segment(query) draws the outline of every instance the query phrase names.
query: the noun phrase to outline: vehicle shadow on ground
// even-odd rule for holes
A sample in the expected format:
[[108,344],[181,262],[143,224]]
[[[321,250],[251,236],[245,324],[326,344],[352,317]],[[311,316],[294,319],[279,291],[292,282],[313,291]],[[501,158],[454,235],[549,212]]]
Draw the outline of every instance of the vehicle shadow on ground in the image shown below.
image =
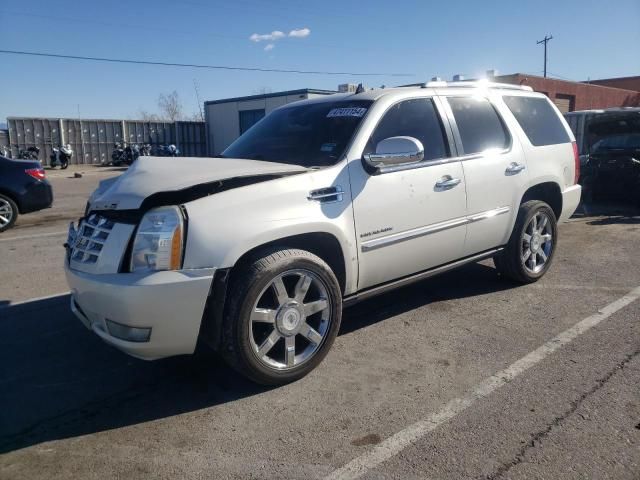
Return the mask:
[[[147,422],[230,402],[265,392],[267,388],[254,385],[231,370],[212,352],[202,349],[194,356],[178,357],[152,362],[136,360],[106,345],[82,326],[69,311],[67,294],[63,296],[0,308],[0,436],[0,454],[52,440],[69,438]],[[344,311],[342,335],[427,304],[457,298],[471,297],[515,287],[510,283],[499,279],[492,266],[474,264],[361,303]]]

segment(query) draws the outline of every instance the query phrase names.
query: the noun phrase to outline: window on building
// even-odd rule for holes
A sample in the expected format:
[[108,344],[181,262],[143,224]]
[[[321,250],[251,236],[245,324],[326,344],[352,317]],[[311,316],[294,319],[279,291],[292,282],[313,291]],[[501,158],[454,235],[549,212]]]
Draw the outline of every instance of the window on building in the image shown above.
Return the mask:
[[250,110],[240,111],[239,115],[240,135],[244,134],[245,132],[265,116],[265,109],[256,109],[254,110]]
[[370,138],[365,153],[374,153],[377,144],[387,138],[397,136],[409,136],[418,139],[424,147],[424,160],[430,160],[448,157],[449,152],[440,118],[431,99],[425,98],[402,101],[394,105],[387,111]]
[[537,146],[552,145],[570,142],[569,136],[560,118],[547,99],[537,97],[515,96],[504,96],[503,99],[527,136],[532,145]]
[[508,147],[510,138],[501,120],[492,104],[485,97],[451,97],[447,99],[453,113],[461,139],[465,155],[480,153],[490,149],[503,149]]

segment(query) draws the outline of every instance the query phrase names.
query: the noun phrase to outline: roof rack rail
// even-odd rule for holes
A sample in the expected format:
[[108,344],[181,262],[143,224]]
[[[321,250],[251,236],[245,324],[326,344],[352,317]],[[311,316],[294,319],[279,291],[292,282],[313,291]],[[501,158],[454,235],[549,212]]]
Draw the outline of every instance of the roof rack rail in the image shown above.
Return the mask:
[[534,91],[530,86],[484,81],[480,80],[478,81],[459,81],[455,82],[435,81],[426,82],[425,87],[429,88],[452,87],[477,88],[481,87],[490,88],[527,91]]

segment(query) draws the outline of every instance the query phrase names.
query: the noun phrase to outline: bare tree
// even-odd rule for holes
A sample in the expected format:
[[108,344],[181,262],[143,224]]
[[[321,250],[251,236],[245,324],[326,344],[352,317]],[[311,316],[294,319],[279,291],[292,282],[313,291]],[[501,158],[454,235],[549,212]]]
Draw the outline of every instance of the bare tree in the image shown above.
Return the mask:
[[156,114],[155,113],[151,113],[143,109],[140,109],[137,114],[137,118],[144,121],[151,122],[159,121],[160,117]]
[[183,108],[179,98],[178,92],[174,90],[172,93],[166,94],[160,94],[158,98],[158,105],[163,119],[173,122],[182,119],[184,115],[183,112]]

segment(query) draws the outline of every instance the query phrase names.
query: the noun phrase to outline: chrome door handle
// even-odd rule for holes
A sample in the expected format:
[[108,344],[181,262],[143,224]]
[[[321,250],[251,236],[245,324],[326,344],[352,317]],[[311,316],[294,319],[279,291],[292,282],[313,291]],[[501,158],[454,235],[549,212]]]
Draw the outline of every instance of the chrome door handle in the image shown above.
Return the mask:
[[526,166],[524,164],[520,164],[515,162],[512,162],[507,168],[505,172],[505,174],[510,175],[519,173],[524,170],[525,170]]
[[461,183],[461,179],[459,178],[454,178],[448,175],[446,175],[436,182],[435,187],[439,189],[443,189],[452,188],[456,186]]

